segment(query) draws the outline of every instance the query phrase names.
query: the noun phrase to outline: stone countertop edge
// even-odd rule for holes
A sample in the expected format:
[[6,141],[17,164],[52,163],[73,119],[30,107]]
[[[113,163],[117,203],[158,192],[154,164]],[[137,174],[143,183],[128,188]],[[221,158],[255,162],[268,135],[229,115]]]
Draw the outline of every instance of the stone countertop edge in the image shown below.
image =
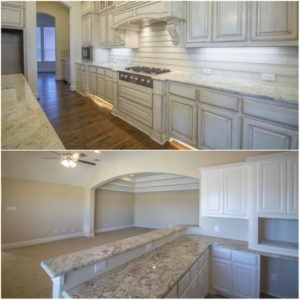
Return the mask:
[[[153,77],[154,80],[175,82],[218,90],[222,92],[232,93],[247,96],[245,97],[262,98],[273,101],[277,103],[297,105],[298,107],[298,89],[293,87],[275,86],[269,83],[243,79],[228,79],[220,76],[210,75],[205,75],[197,73],[177,71],[172,71],[172,72],[155,75]],[[89,66],[100,67],[113,70],[114,71],[125,71],[125,65],[115,63],[103,62],[76,62],[79,64],[84,64]],[[238,86],[235,88],[231,87],[233,86]],[[210,82],[203,82],[208,81]]]
[[[53,278],[67,273],[71,271],[91,265],[102,261],[119,254],[124,253],[136,248],[144,245],[151,242],[159,240],[167,236],[177,233],[186,229],[189,225],[181,225],[168,228],[159,229],[135,236],[121,240],[113,242],[74,252],[59,256],[54,258],[50,258],[45,260],[41,262],[41,266],[51,278]],[[87,262],[83,264],[77,264],[72,263],[71,266],[65,269],[61,268],[57,270],[53,270],[50,265],[56,260],[61,259],[68,257],[76,256],[76,254],[85,254],[83,253],[94,249],[97,253],[97,248],[101,248],[99,254],[102,250],[103,256],[98,259],[91,259]],[[105,253],[105,245],[108,248],[122,244],[130,242],[131,241],[135,241],[132,247],[125,249],[127,250],[113,252],[113,254]],[[153,233],[154,235],[160,234],[156,237],[153,237]],[[139,243],[138,239],[142,239]],[[147,237],[148,234],[151,237]]]

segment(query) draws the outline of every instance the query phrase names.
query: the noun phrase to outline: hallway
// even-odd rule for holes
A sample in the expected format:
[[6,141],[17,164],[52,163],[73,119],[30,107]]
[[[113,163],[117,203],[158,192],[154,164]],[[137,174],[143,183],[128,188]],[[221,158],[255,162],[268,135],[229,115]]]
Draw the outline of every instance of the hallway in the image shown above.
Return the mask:
[[88,98],[70,90],[68,85],[62,81],[56,81],[54,73],[39,73],[38,78],[38,91],[40,99],[40,103],[49,120],[63,143],[66,149],[177,149],[168,142],[162,146],[150,139],[147,135],[120,119],[112,115],[109,109],[99,106]]

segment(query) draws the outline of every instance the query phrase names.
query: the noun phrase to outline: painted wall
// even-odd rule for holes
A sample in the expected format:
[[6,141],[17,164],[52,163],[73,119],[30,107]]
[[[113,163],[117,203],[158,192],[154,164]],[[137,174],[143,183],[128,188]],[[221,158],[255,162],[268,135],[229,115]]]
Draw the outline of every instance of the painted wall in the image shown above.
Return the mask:
[[[298,298],[298,261],[285,260],[276,258],[265,257],[261,256],[261,292],[265,293],[272,296],[282,298]],[[271,278],[273,273],[273,279]]]
[[[83,213],[84,188],[72,186],[37,182],[33,181],[19,180],[2,178],[2,214],[1,218],[2,226],[2,243],[5,244],[37,239],[76,232],[83,232]],[[7,207],[16,207],[16,211],[7,211]]]
[[150,227],[155,228],[166,227],[170,225],[181,224],[198,225],[198,215],[199,191],[195,190],[187,191],[163,191],[159,192],[137,193],[134,194],[134,225],[140,227]]
[[56,79],[61,81],[62,77],[62,60],[61,62],[63,50],[70,49],[70,20],[69,11],[68,7],[57,1],[37,1],[37,13],[44,13],[52,16],[55,18],[56,36],[56,64],[55,62],[56,70]]
[[139,49],[135,50],[121,49],[114,49],[110,50],[110,60],[126,62],[132,62],[139,65],[145,65],[149,64],[164,68],[184,70],[189,71],[200,72],[202,68],[211,68],[214,75],[227,76],[235,78],[255,80],[260,80],[261,73],[271,73],[276,74],[276,79],[275,83],[281,85],[298,86],[298,47],[245,47],[235,48],[231,47],[225,48],[188,48],[176,47],[172,45],[170,37],[166,30],[166,26],[162,24],[158,24],[150,27],[144,27],[140,32],[140,40]]
[[95,231],[101,231],[112,230],[124,227],[133,226],[134,224],[134,193],[124,192],[112,191],[97,189],[95,195],[96,198],[95,203]]

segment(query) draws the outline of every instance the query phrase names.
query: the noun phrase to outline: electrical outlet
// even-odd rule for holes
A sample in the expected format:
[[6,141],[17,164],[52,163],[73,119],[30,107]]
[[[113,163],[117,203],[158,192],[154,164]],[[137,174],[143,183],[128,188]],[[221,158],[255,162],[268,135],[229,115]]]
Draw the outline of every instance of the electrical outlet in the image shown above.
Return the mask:
[[16,207],[10,206],[6,207],[7,212],[8,211],[12,211],[10,212],[15,211],[16,211]]
[[214,232],[219,232],[219,226],[218,225],[214,225]]
[[269,81],[274,82],[275,80],[275,74],[263,73],[261,73],[261,80],[264,81]]
[[271,273],[271,281],[276,282],[278,281],[278,277],[276,273]]
[[203,68],[202,70],[202,74],[207,75],[211,75],[212,73],[212,69],[208,68]]
[[94,265],[94,273],[97,273],[104,270],[106,267],[106,261],[107,260],[103,261]]

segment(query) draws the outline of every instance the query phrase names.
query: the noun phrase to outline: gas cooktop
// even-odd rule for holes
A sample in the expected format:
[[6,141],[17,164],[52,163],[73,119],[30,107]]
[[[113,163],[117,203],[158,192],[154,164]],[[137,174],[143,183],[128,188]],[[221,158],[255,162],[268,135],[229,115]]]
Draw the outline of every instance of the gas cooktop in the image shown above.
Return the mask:
[[138,73],[155,74],[155,75],[170,72],[170,70],[168,69],[163,69],[154,67],[138,66],[133,66],[131,67],[125,67],[125,70],[130,71],[132,71]]

